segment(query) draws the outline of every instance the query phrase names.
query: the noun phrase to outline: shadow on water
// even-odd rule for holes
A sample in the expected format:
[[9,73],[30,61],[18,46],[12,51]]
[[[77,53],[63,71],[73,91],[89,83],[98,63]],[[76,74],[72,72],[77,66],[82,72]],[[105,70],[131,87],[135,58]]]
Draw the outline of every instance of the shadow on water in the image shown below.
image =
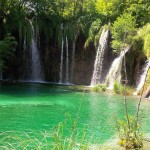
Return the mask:
[[35,96],[42,97],[46,94],[55,95],[60,94],[58,95],[66,94],[74,92],[78,92],[79,90],[81,93],[81,90],[75,88],[74,89],[72,85],[64,85],[56,84],[58,85],[51,83],[36,83],[14,82],[0,82],[0,94],[3,95],[15,97],[28,97]]

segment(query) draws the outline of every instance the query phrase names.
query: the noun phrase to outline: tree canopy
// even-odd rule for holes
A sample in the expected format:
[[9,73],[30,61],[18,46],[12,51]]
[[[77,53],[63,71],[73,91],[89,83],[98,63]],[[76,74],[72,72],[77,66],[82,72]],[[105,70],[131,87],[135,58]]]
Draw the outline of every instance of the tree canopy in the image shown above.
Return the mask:
[[61,25],[64,24],[64,34],[66,34],[70,40],[76,39],[79,34],[83,34],[87,40],[86,44],[91,41],[95,41],[95,44],[99,34],[102,26],[110,24],[113,38],[112,47],[118,51],[121,49],[121,45],[123,41],[124,35],[126,32],[126,44],[131,44],[132,39],[135,34],[136,30],[141,28],[150,22],[150,0],[71,0],[73,1],[67,0],[0,0],[0,40],[4,40],[4,39],[9,32],[14,36],[20,45],[21,45],[25,36],[27,40],[27,45],[29,46],[31,39],[32,32],[31,28],[30,21],[32,21],[39,31],[37,32],[42,32],[48,41],[51,38],[55,38],[59,46],[59,42],[62,35]]

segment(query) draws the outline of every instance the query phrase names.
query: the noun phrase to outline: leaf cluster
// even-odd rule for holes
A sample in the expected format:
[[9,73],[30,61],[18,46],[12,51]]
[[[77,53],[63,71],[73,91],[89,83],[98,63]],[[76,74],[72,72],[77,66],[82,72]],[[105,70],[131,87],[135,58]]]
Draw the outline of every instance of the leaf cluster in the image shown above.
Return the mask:
[[7,35],[4,40],[0,41],[0,67],[1,69],[4,65],[4,59],[10,57],[8,56],[12,55],[15,50],[16,50],[17,42],[16,42],[14,37],[9,35]]
[[133,41],[133,37],[136,33],[136,25],[135,18],[130,14],[124,14],[117,18],[117,19],[114,23],[112,29],[112,33],[113,39],[112,44],[112,48],[114,48],[117,52],[122,50],[125,44],[127,46],[132,45]]

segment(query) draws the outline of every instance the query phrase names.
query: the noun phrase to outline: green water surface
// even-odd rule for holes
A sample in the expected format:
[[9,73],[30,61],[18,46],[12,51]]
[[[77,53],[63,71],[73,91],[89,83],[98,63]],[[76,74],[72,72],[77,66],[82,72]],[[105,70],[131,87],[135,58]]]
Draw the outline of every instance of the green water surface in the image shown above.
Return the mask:
[[[84,92],[73,89],[68,86],[62,86],[46,84],[17,83],[1,83],[0,86],[0,132],[11,131],[25,131],[29,129],[36,131],[44,130],[49,131],[53,129],[58,123],[65,120],[65,112],[69,113],[73,120],[78,113],[79,118],[77,124],[77,128],[82,129],[86,127],[89,138],[93,135],[95,140],[96,140],[100,143],[102,143],[109,139],[115,134],[114,121],[114,116],[122,118],[124,117],[123,96],[114,95],[107,92],[105,93]],[[148,133],[150,132],[150,116],[149,118],[150,105],[149,101],[143,101],[141,106],[143,119],[142,120],[142,128],[143,132]],[[137,100],[131,96],[127,98],[128,103],[128,107],[130,114],[135,114],[137,106]]]

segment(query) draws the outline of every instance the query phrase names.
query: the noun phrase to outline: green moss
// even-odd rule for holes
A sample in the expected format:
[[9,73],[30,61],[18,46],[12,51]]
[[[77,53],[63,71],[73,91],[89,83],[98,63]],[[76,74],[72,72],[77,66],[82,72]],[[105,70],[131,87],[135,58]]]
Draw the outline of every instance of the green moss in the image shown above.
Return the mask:
[[144,28],[139,29],[137,36],[135,38],[137,41],[141,39],[144,41],[142,41],[143,43],[143,49],[142,47],[144,55],[148,58],[150,57],[150,41],[149,43],[150,39],[150,24],[148,24],[143,27]]
[[148,59],[149,57],[150,59],[150,33],[146,35],[144,39],[144,52]]

